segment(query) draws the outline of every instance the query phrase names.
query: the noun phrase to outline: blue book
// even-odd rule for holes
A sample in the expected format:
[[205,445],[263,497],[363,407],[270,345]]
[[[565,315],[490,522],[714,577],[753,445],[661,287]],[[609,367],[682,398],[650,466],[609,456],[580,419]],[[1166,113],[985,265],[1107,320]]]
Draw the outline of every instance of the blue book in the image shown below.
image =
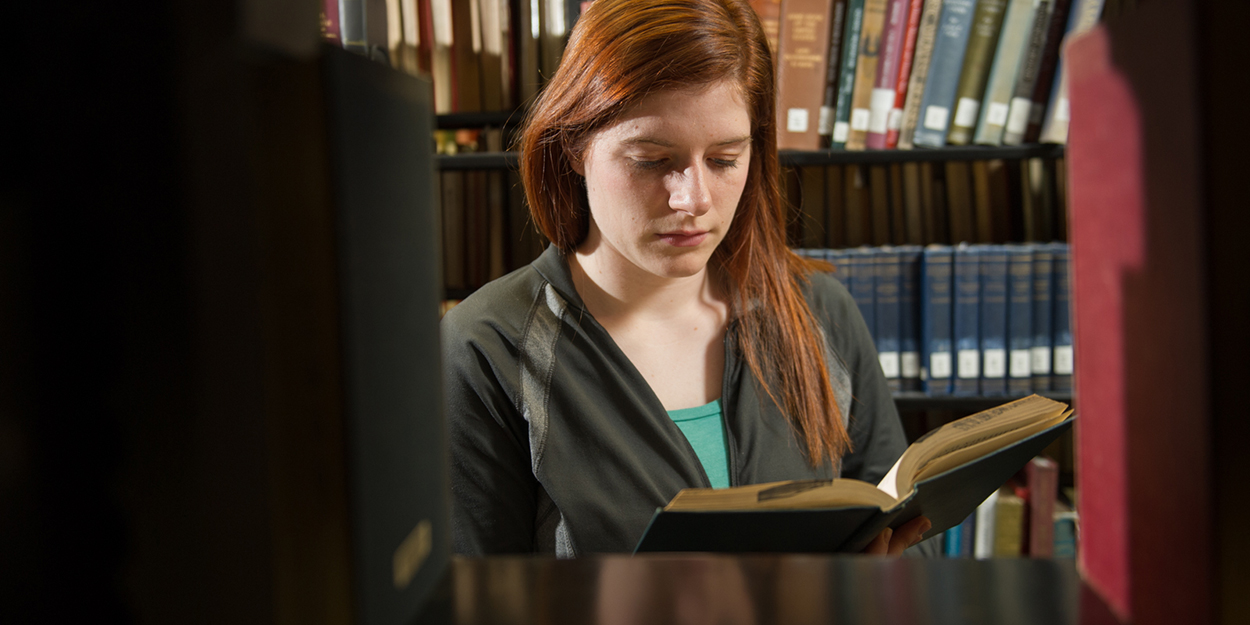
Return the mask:
[[947,135],[952,119],[952,112],[969,37],[976,0],[944,0],[940,15],[933,49],[920,107],[920,117],[913,135],[913,142],[916,146],[939,147],[946,145]]
[[921,374],[921,312],[920,308],[921,296],[921,269],[923,249],[919,246],[898,246],[901,282],[899,297],[899,351],[901,386],[903,391],[918,391],[922,389]]
[[1032,318],[1033,298],[1033,258],[1032,247],[1027,245],[1009,245],[1008,250],[1008,326],[1007,334],[1008,354],[1008,370],[1007,393],[1013,396],[1021,396],[1030,394],[1032,387],[1031,351],[1033,336]]
[[987,396],[1001,396],[1007,393],[1007,336],[1008,314],[1008,249],[1002,245],[984,245],[975,247],[975,254],[978,258],[981,279],[980,292],[979,347],[981,354],[981,365],[980,394]]
[[953,285],[954,297],[952,316],[952,329],[955,357],[955,374],[952,387],[952,394],[964,396],[974,396],[980,393],[980,302],[981,286],[978,248],[962,243],[955,249],[953,267]]
[[893,247],[880,247],[873,251],[875,286],[874,310],[875,316],[875,330],[874,337],[880,363],[890,389],[895,392],[902,390],[900,358],[900,333],[901,317],[900,294],[902,285],[899,253]]
[[929,395],[949,395],[952,389],[953,361],[952,323],[953,297],[953,247],[942,245],[930,245],[924,249],[922,267],[921,315],[922,329],[922,364],[921,373],[924,389]]
[[826,249],[824,252],[824,260],[832,264],[834,268],[833,276],[850,292],[850,284],[848,279],[851,269],[847,266],[846,259],[847,255],[846,250],[838,249]]
[[971,558],[973,554],[973,547],[975,540],[975,524],[976,516],[975,511],[957,525],[944,532],[944,555],[949,558]]
[[849,276],[849,290],[866,324],[871,336],[876,337],[874,295],[875,297],[875,281],[873,261],[873,253],[871,248],[864,247],[849,250],[843,264],[850,269]]
[[1050,391],[1052,384],[1052,371],[1051,367],[1053,342],[1052,310],[1053,306],[1053,248],[1046,244],[1033,244],[1033,288],[1033,300],[1032,321],[1033,333],[1031,366],[1032,392]]
[[1052,371],[1052,391],[1071,392],[1073,388],[1074,359],[1070,301],[1070,249],[1067,243],[1053,243],[1052,247],[1053,253],[1053,274],[1054,290],[1052,314],[1053,332]]

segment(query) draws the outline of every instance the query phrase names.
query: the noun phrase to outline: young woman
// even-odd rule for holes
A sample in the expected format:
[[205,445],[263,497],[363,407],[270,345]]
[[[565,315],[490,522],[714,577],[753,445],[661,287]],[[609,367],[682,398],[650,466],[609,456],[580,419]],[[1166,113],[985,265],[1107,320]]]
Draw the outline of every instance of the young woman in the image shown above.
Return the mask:
[[[559,70],[531,110],[521,140],[521,173],[534,222],[553,245],[532,264],[485,286],[447,314],[442,325],[450,423],[454,544],[459,553],[552,552],[562,556],[632,550],[653,513],[681,489],[843,476],[878,482],[906,446],[901,426],[864,323],[845,288],[785,247],[775,132],[773,69],[763,31],[751,8],[742,0],[595,0],[576,24]],[[929,522],[922,518],[875,541],[870,552],[896,554],[919,539]]]

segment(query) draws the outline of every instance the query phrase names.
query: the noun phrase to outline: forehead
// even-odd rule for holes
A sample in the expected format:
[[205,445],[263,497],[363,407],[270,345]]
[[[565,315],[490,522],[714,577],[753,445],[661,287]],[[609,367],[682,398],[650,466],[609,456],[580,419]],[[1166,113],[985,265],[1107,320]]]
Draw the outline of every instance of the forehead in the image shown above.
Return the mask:
[[595,133],[592,142],[603,140],[632,141],[642,139],[665,143],[669,142],[738,139],[750,135],[752,123],[749,110],[740,88],[734,82],[722,81],[688,88],[657,91],[644,97],[630,108],[614,123]]

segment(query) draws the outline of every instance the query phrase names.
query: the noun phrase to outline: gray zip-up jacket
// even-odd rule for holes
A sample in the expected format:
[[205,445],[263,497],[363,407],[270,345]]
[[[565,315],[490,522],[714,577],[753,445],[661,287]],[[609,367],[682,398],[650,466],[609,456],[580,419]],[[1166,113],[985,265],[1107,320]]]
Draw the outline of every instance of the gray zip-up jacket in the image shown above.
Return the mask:
[[[447,313],[441,324],[451,451],[452,527],[454,550],[469,556],[508,552],[548,552],[564,557],[594,553],[632,551],[656,509],[663,506],[682,488],[711,486],[694,451],[643,377],[588,311],[574,288],[566,259],[552,246],[530,265],[486,285]],[[814,274],[805,295],[827,338],[831,379],[843,415],[848,415],[853,451],[841,459],[840,475],[878,483],[907,445],[868,330],[847,290],[829,274]],[[782,411],[764,393],[734,347],[732,322],[726,340],[722,401],[731,486],[791,479],[829,479],[836,469],[827,462],[813,469]]]

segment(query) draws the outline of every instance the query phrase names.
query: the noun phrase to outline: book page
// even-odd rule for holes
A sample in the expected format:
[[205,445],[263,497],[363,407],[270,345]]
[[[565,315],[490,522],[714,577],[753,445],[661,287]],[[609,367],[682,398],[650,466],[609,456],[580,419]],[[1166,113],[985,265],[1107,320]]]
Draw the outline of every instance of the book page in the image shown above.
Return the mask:
[[851,479],[776,482],[719,489],[703,488],[684,489],[666,506],[664,510],[693,511],[721,510],[806,509],[858,506],[875,506],[884,509],[891,507],[897,502],[894,498],[870,484]]

